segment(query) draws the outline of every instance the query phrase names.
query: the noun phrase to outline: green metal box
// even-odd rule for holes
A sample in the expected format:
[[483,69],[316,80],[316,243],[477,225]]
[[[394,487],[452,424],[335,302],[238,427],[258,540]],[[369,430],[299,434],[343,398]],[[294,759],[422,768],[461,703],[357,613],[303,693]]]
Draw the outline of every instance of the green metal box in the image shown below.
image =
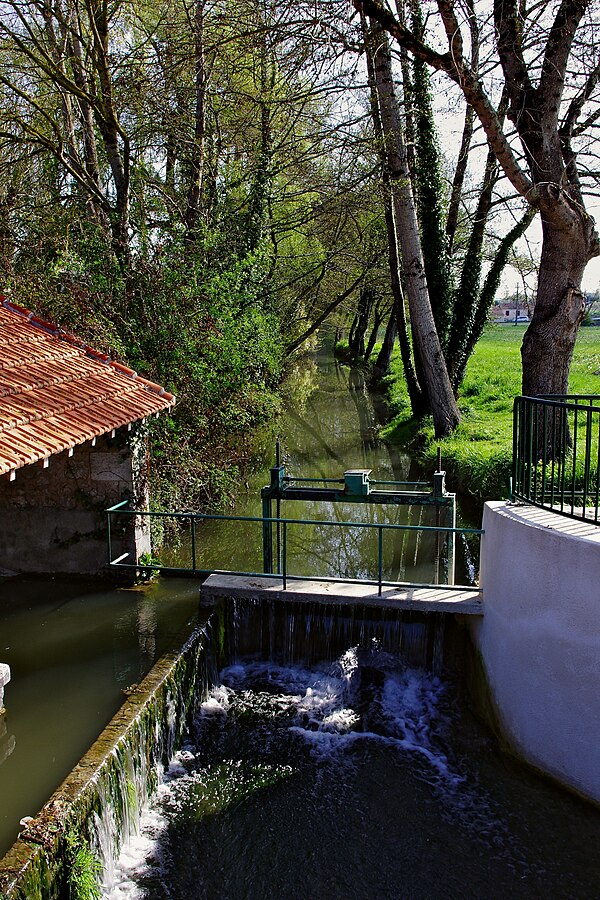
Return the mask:
[[368,496],[370,492],[369,476],[372,470],[370,469],[354,469],[344,472],[345,492],[355,496]]

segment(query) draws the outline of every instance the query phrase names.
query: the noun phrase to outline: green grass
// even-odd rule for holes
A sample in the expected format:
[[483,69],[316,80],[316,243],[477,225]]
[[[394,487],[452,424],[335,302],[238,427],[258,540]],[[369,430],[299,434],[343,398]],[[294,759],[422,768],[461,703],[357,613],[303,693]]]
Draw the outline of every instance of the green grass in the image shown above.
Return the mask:
[[[435,465],[438,444],[442,450],[443,467],[447,470],[451,488],[471,493],[482,499],[498,499],[507,496],[512,456],[512,410],[514,397],[521,393],[521,368],[520,347],[526,326],[488,326],[469,363],[459,397],[462,421],[455,433],[447,439],[436,442],[430,418],[416,423],[412,418],[399,357],[393,358],[393,374],[388,380],[389,399],[393,418],[383,431],[383,436],[390,441],[410,446],[428,470]],[[600,328],[588,327],[580,329],[572,365],[569,393],[600,394]]]

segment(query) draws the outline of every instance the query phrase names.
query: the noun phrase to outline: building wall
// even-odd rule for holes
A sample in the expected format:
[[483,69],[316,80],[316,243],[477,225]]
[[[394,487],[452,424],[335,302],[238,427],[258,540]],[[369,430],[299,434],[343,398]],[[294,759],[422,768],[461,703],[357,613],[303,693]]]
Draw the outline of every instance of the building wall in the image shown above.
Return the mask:
[[503,730],[515,749],[533,765],[599,803],[600,797],[600,528],[531,507],[489,502],[484,509],[481,569],[485,616],[472,627],[485,667],[492,696]]
[[[17,469],[15,481],[10,482],[7,476],[0,478],[0,569],[17,572],[97,574],[107,563],[105,509],[130,495],[140,507],[147,504],[147,464],[145,440],[141,431],[128,433],[126,429],[121,429],[112,440],[106,436],[98,438],[95,447],[89,442],[75,448],[71,457],[65,452],[52,457],[46,470],[37,464]],[[113,558],[128,551],[132,562],[150,549],[149,530],[132,516],[124,530],[122,526],[113,528]]]

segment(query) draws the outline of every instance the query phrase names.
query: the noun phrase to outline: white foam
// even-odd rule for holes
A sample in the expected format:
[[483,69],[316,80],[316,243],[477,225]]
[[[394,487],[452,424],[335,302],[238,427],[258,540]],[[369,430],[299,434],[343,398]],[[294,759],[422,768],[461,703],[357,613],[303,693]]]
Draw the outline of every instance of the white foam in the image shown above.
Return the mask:
[[[278,711],[293,713],[289,730],[304,741],[317,759],[334,763],[363,741],[377,741],[418,757],[424,765],[426,780],[455,789],[464,779],[450,764],[445,748],[448,720],[443,709],[444,687],[438,678],[419,670],[398,670],[389,659],[373,651],[366,661],[371,668],[375,662],[379,675],[372,689],[377,695],[377,731],[361,720],[360,703],[360,660],[356,648],[351,648],[326,671],[259,663],[231,666],[222,672],[222,684],[212,690],[198,712],[200,729],[204,718],[230,715],[234,708],[264,706],[276,716]],[[194,747],[188,746],[174,757],[163,776],[153,806],[142,813],[139,833],[124,847],[112,874],[111,884],[103,895],[108,900],[135,900],[145,895],[135,882],[143,881],[144,874],[161,870],[160,846],[170,809],[176,811],[181,791],[185,792],[187,782],[196,783],[206,777],[206,771],[190,772],[190,764],[196,759]],[[374,694],[367,694],[362,703],[368,705]]]

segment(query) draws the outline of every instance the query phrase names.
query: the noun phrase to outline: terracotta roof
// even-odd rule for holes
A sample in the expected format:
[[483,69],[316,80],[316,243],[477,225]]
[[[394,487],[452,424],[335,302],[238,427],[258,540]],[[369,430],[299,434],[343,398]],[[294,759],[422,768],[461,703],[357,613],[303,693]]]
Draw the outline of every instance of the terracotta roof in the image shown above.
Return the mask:
[[0,295],[0,475],[29,464],[42,460],[118,428],[135,422],[174,405],[175,397],[160,386],[141,377],[131,369],[96,351],[77,338]]

